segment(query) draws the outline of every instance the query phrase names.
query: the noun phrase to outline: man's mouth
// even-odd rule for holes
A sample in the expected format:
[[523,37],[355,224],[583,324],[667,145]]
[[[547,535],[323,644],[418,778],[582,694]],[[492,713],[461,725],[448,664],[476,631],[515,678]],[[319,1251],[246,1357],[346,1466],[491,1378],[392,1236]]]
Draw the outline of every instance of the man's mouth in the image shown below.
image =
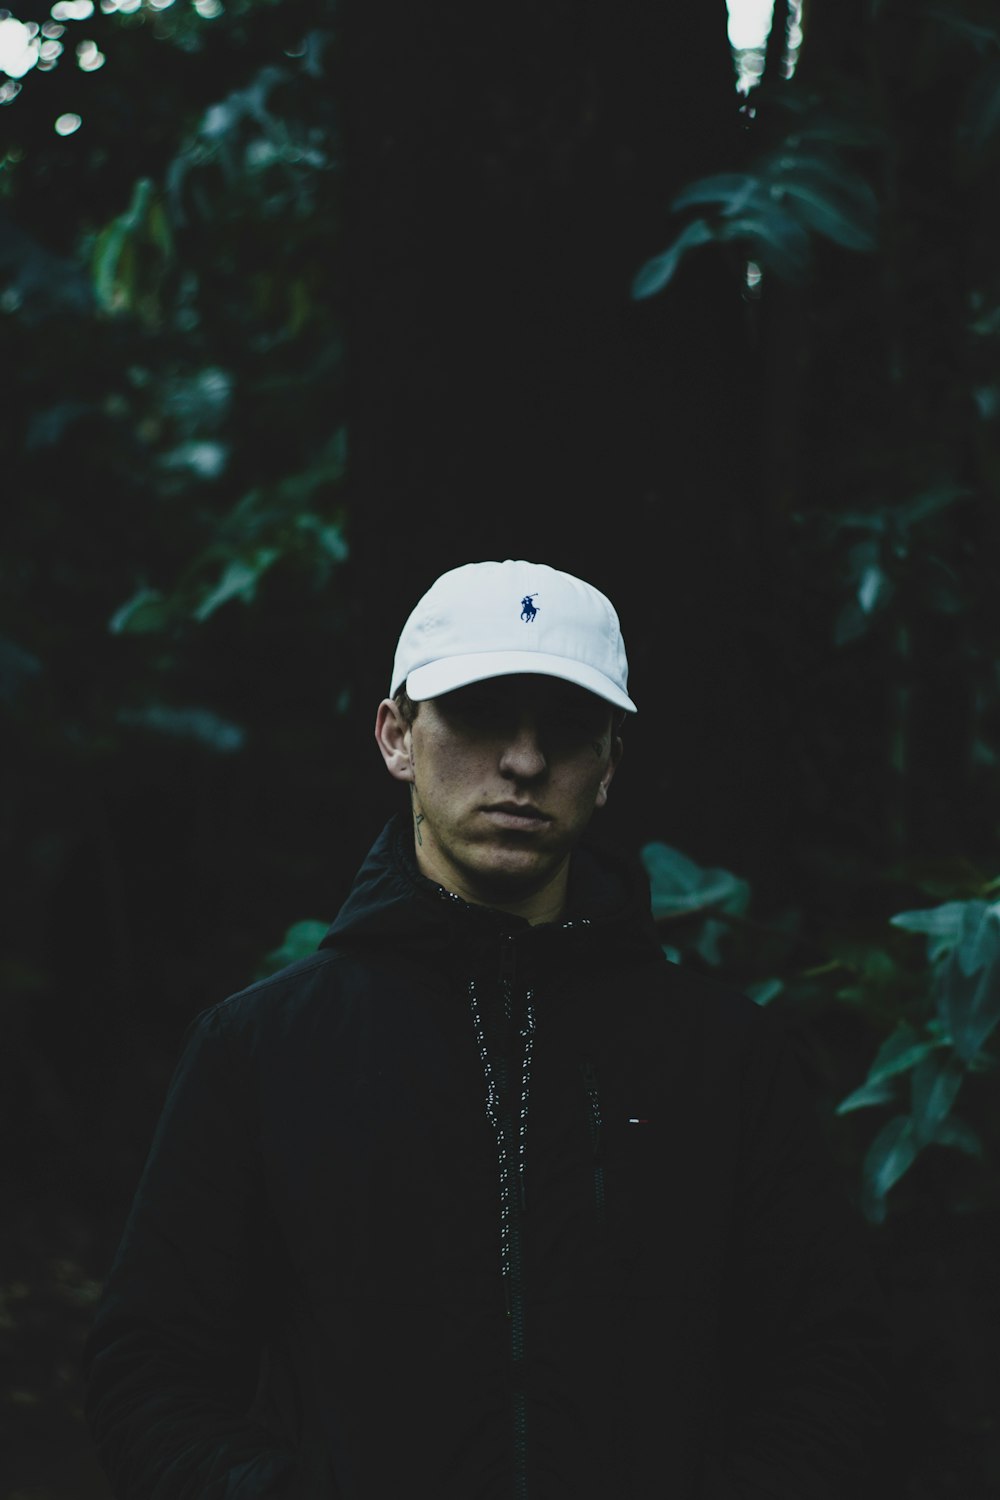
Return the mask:
[[550,817],[532,804],[506,801],[486,806],[484,810],[490,818],[502,826],[514,829],[530,829],[537,828],[551,821]]

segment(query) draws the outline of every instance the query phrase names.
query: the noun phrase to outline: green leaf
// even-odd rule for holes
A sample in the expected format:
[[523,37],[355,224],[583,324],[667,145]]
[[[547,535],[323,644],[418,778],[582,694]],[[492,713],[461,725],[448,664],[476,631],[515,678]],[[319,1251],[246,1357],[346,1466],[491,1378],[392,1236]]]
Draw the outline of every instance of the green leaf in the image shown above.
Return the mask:
[[702,925],[694,944],[695,951],[709,964],[717,967],[723,963],[724,957],[721,944],[730,933],[729,926],[709,916]]
[[127,231],[123,220],[116,219],[99,233],[95,241],[91,259],[94,287],[98,303],[107,312],[114,312],[119,305],[118,271],[127,239]]
[[809,238],[805,229],[791,216],[774,204],[758,215],[746,214],[724,221],[716,231],[716,238],[726,241],[746,240],[752,248],[754,260],[786,281],[795,281],[804,275],[809,263]]
[[943,1059],[939,1054],[927,1056],[918,1063],[911,1075],[911,1113],[917,1138],[921,1142],[936,1139],[936,1132],[949,1113],[962,1083],[965,1071],[954,1057]]
[[985,1150],[982,1140],[974,1129],[965,1121],[954,1116],[950,1116],[938,1122],[928,1139],[928,1143],[952,1147],[981,1160],[985,1160]]
[[846,248],[864,252],[874,250],[876,243],[874,228],[855,209],[853,213],[848,205],[824,194],[813,185],[786,177],[780,184],[780,201],[794,200],[799,218],[816,232]]
[[220,754],[232,754],[243,748],[246,737],[245,730],[239,725],[225,719],[208,709],[192,707],[174,707],[162,704],[152,704],[140,709],[122,709],[117,716],[118,722],[147,729],[179,739],[196,741]]
[[675,212],[690,206],[704,204],[718,204],[724,213],[731,215],[742,212],[763,189],[758,177],[748,174],[728,174],[719,174],[697,180],[683,188],[673,199],[671,207]]
[[170,619],[171,613],[169,604],[161,592],[148,588],[142,588],[128,601],[119,608],[109,621],[108,628],[112,634],[133,634],[154,632],[163,629]]
[[960,941],[947,955],[937,971],[937,993],[938,1013],[952,1036],[956,1052],[966,1063],[973,1060],[1000,1020],[1000,908],[996,903],[977,913],[984,903],[970,901],[964,904],[963,929]]
[[762,1006],[766,1005],[784,991],[785,987],[784,983],[780,978],[774,977],[750,984],[746,988],[747,995],[758,1005]]
[[958,500],[975,497],[976,492],[968,487],[949,482],[932,487],[919,493],[897,509],[895,513],[898,519],[911,526],[942,510],[948,508]]
[[912,1026],[905,1022],[900,1022],[896,1029],[881,1045],[869,1069],[867,1080],[868,1084],[874,1084],[907,1071],[937,1050],[938,1043],[925,1041],[920,1038]]
[[704,869],[679,851],[663,843],[653,842],[642,847],[641,857],[650,881],[651,900],[654,920],[718,908],[731,912],[744,912],[749,899],[749,885],[743,880],[724,869]]
[[886,1195],[911,1167],[919,1151],[919,1146],[913,1128],[913,1123],[909,1116],[897,1115],[887,1122],[869,1146],[862,1167],[863,1197],[868,1215],[877,1221],[884,1217]]
[[[970,903],[966,901],[949,901],[932,908],[911,910],[895,914],[889,920],[891,925],[906,931],[922,933],[927,936],[927,951],[929,960],[934,961],[957,944],[961,937],[966,910]],[[974,902],[979,911],[985,910],[986,902]]]
[[698,219],[687,225],[668,250],[646,262],[637,273],[632,284],[631,295],[634,300],[643,300],[661,291],[671,280],[683,255],[686,251],[711,241],[715,236],[706,221]]
[[271,973],[303,958],[309,957],[316,951],[325,935],[329,924],[319,919],[303,919],[290,925],[284,935],[281,945],[267,954],[262,965],[263,973]]
[[276,561],[280,554],[276,548],[261,548],[249,556],[232,560],[228,565],[216,586],[208,592],[192,613],[196,620],[202,623],[222,605],[236,598],[248,603],[253,600],[260,577]]
[[896,1097],[893,1085],[886,1077],[876,1082],[867,1081],[838,1103],[835,1110],[836,1115],[842,1115],[860,1108],[875,1106],[890,1102]]

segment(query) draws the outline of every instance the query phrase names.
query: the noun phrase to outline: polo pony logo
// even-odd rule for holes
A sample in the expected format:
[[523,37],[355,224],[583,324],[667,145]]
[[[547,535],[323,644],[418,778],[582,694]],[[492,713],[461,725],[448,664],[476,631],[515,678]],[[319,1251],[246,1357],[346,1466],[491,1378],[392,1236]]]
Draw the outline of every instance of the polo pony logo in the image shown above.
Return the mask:
[[533,600],[537,595],[526,595],[521,602],[522,607],[520,617],[524,622],[529,623],[534,620],[538,612],[538,607],[534,605]]

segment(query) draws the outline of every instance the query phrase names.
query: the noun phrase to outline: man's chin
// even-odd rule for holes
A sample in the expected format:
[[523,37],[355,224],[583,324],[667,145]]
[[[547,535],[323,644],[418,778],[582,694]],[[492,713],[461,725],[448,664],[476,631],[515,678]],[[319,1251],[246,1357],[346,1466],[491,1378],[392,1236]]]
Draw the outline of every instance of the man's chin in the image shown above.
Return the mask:
[[483,893],[484,899],[501,898],[526,898],[545,888],[557,875],[564,860],[551,852],[525,848],[506,847],[479,852],[470,859],[466,867],[466,874],[469,884]]

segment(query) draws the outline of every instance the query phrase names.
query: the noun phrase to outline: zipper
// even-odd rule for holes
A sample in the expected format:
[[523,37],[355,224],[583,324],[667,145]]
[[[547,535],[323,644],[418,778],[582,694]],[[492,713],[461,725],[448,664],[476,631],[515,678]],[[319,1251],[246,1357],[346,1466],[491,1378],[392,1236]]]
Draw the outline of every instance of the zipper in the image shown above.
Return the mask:
[[[530,991],[525,998],[525,1022],[520,1037],[521,1079],[517,1094],[513,1097],[503,1076],[503,1125],[509,1144],[509,1158],[514,1166],[517,1191],[509,1204],[509,1217],[507,1310],[510,1323],[510,1339],[512,1386],[512,1493],[515,1500],[527,1500],[527,1414],[524,1381],[525,1315],[523,1279],[523,1235],[521,1219],[526,1210],[525,1155],[528,1091],[533,1033],[533,1017]],[[506,1023],[506,1041],[511,1042],[516,1034],[513,1009],[516,951],[513,936],[508,933],[502,938],[500,956],[500,985]],[[500,1062],[506,1075],[506,1055]]]
[[602,1151],[602,1124],[598,1091],[596,1069],[591,1061],[586,1060],[581,1063],[581,1072],[588,1099],[590,1127],[594,1164],[594,1190],[595,1202],[599,1223],[603,1227],[606,1219],[604,1170]]
[[[523,1283],[523,1229],[521,1219],[526,1210],[525,1176],[527,1116],[534,1032],[533,993],[525,990],[522,1026],[514,1012],[515,980],[515,944],[512,934],[502,935],[499,958],[499,986],[504,1020],[502,1044],[493,1057],[486,1036],[474,979],[468,981],[468,996],[486,1087],[486,1112],[495,1132],[500,1178],[501,1231],[500,1236],[501,1279],[510,1337],[511,1385],[512,1491],[514,1500],[527,1500],[527,1414],[524,1384],[525,1306]],[[512,1062],[519,1067],[519,1087],[511,1087]],[[510,1044],[520,1041],[519,1050]]]

